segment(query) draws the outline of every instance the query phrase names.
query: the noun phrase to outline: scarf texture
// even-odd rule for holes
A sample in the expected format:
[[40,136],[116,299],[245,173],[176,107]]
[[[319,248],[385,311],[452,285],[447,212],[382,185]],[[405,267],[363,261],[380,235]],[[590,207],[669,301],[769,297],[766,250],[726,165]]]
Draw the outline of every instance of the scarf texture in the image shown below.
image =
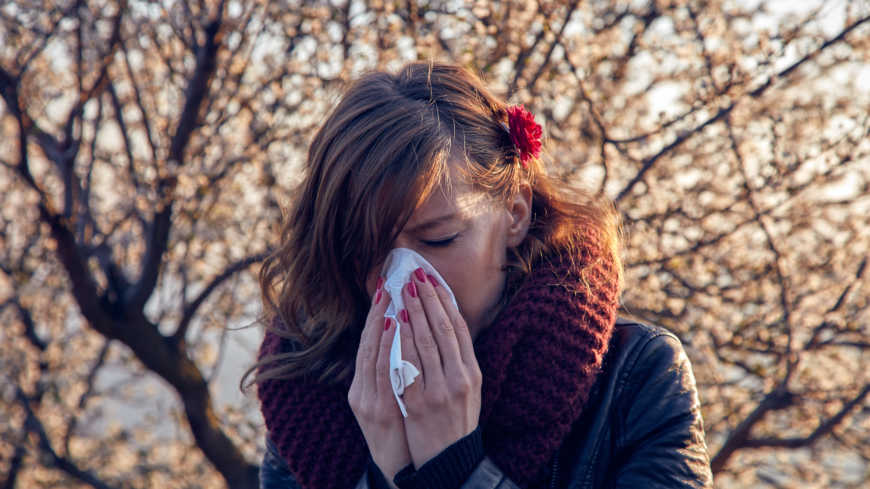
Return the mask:
[[[545,261],[533,270],[530,280],[521,288],[492,325],[482,331],[474,342],[474,351],[483,376],[480,420],[484,451],[515,484],[526,487],[539,476],[581,412],[601,366],[616,319],[619,288],[611,261],[602,257],[596,247],[589,246],[575,256]],[[365,471],[369,458],[368,446],[346,398],[353,377],[349,375],[340,382],[328,387],[313,380],[265,380],[258,385],[258,396],[269,435],[303,488],[328,488],[345,489],[353,486]],[[279,353],[285,340],[268,331],[260,348],[260,359]],[[580,271],[587,268],[585,284],[580,278]]]

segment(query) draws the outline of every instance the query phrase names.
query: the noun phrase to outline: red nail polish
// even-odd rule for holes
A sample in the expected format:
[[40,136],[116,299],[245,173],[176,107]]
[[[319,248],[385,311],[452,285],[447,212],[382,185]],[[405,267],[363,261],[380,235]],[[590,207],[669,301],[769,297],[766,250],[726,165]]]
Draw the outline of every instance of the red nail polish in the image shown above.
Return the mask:
[[425,283],[426,281],[426,275],[422,268],[419,268],[415,270],[415,274],[418,280]]
[[381,299],[382,293],[383,292],[379,289],[376,294],[375,299],[375,305],[377,305]]
[[400,314],[403,322],[408,323],[410,322],[408,311],[405,309],[403,309]]
[[408,285],[409,294],[410,294],[412,298],[416,298],[418,295],[416,286],[414,282],[409,282]]
[[383,277],[379,277],[377,284],[376,289],[381,289],[382,286],[385,280],[385,278]]
[[435,278],[430,275],[427,275],[427,276],[429,280],[433,285],[435,287],[439,287],[439,285]]
[[389,330],[389,329],[391,325],[391,318],[386,318],[385,321],[385,331]]

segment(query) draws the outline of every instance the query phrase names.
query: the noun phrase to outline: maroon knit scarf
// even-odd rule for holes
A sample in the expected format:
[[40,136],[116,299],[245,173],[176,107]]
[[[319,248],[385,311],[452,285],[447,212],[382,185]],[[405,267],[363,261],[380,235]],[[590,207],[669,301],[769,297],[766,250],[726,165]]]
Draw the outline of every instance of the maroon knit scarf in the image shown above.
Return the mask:
[[[585,252],[574,257],[546,262],[533,272],[531,279],[517,294],[493,324],[480,333],[473,346],[483,377],[480,422],[485,453],[519,486],[525,487],[539,475],[581,412],[602,362],[615,323],[619,288],[608,260],[599,260],[587,274],[588,288],[578,280],[578,271],[592,263],[592,254]],[[353,377],[349,376],[344,382],[331,386],[300,380],[265,381],[259,385],[258,394],[269,435],[303,488],[331,488],[346,489],[353,486],[365,470],[370,455],[363,435],[349,406],[347,395]],[[282,341],[277,335],[267,333],[260,349],[260,359],[277,352]]]

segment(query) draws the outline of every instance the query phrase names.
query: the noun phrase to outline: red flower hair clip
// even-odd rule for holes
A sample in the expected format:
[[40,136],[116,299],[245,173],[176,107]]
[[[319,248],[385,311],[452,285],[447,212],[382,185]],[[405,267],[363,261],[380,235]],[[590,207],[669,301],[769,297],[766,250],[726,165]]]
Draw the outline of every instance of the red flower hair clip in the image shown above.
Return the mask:
[[522,167],[528,168],[528,162],[534,158],[539,158],[541,147],[542,126],[535,122],[533,114],[525,110],[524,105],[518,104],[507,108],[508,119],[509,123],[505,127],[508,131],[510,137],[521,159]]

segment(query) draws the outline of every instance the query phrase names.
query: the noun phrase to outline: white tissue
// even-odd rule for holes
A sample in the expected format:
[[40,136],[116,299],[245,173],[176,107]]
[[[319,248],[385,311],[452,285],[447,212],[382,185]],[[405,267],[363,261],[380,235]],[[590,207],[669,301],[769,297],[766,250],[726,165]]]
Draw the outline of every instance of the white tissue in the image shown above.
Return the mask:
[[407,417],[406,408],[400,397],[403,393],[405,387],[412,384],[419,371],[410,363],[402,359],[400,330],[401,324],[398,320],[398,316],[401,310],[405,308],[403,299],[402,290],[406,283],[410,282],[412,273],[418,268],[422,268],[426,274],[432,276],[447,293],[454,305],[458,308],[453,294],[449,287],[434,268],[421,256],[412,250],[404,248],[394,248],[385,260],[381,275],[386,278],[382,288],[390,294],[391,301],[384,316],[395,320],[397,325],[392,344],[390,358],[390,375],[393,391],[403,416]]

